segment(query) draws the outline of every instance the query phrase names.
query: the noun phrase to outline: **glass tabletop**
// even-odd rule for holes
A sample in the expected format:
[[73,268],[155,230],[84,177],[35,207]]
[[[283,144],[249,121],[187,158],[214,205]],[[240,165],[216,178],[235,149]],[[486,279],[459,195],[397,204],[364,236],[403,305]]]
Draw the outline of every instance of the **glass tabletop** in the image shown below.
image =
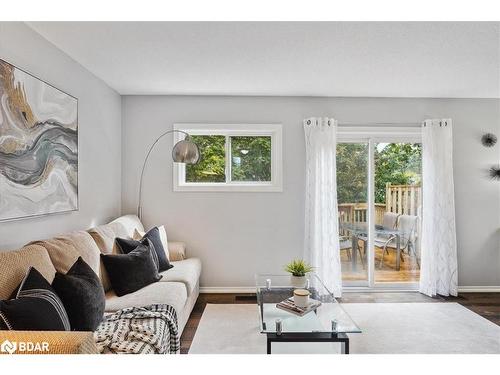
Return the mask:
[[[340,223],[340,228],[356,234],[357,235],[362,235],[367,236],[368,232],[368,224],[363,222],[358,223]],[[407,233],[398,229],[392,229],[386,228],[381,225],[376,224],[374,227],[374,232],[378,235],[392,236],[390,235],[398,236],[403,236]]]
[[[404,238],[411,236],[411,231],[406,231],[397,228],[391,229],[375,223],[374,230],[376,235],[384,237],[388,237],[392,236]],[[359,236],[368,236],[368,223],[340,223],[340,228],[346,230]]]
[[[315,273],[308,273],[300,285],[288,274],[256,274],[256,290],[260,316],[261,333],[276,333],[277,320],[281,326],[281,333],[313,333],[317,332],[330,333],[358,333],[362,331],[345,311]],[[315,310],[301,316],[279,309],[276,305],[286,299],[292,297],[294,289],[307,289],[310,293],[310,298],[320,301],[321,305]]]

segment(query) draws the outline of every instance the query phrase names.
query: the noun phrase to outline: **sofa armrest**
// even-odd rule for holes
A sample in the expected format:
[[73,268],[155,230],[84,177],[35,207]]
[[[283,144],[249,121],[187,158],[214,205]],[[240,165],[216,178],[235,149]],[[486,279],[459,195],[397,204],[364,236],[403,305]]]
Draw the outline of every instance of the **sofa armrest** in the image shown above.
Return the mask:
[[168,241],[168,248],[170,261],[180,261],[186,259],[186,244],[183,242],[174,242]]
[[[95,342],[93,332],[61,331],[26,331],[0,330],[0,342],[6,345],[5,340],[11,341],[11,345],[7,345],[6,349],[15,349],[12,354],[97,354],[99,353]],[[5,354],[10,353],[4,349],[0,354]]]

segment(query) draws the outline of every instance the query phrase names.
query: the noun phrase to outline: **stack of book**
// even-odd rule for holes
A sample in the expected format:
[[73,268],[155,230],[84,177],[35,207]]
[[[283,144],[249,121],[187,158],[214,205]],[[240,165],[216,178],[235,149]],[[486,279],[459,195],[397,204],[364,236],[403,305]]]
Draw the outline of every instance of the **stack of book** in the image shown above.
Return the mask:
[[321,304],[321,302],[310,298],[307,307],[300,307],[295,304],[292,297],[289,298],[276,304],[276,307],[280,309],[291,313],[298,316],[303,316],[308,313],[317,309]]

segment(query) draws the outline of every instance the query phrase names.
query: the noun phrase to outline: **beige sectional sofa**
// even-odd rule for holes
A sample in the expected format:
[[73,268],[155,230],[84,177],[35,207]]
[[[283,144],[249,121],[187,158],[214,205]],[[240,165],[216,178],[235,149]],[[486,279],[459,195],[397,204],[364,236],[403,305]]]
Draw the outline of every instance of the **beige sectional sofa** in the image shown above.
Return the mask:
[[186,258],[186,245],[181,242],[168,242],[169,258],[174,267],[167,271],[162,272],[162,279],[135,292],[121,297],[116,296],[112,289],[104,268],[100,260],[100,253],[117,253],[114,244],[114,237],[132,238],[135,230],[143,232],[144,228],[138,217],[133,215],[125,215],[105,225],[99,226],[86,231],[78,231],[46,240],[34,241],[18,250],[12,251],[0,251],[0,299],[7,299],[19,284],[30,266],[37,268],[48,281],[52,282],[56,271],[66,272],[80,255],[90,265],[99,276],[106,293],[106,306],[105,311],[109,313],[126,307],[141,306],[158,303],[168,304],[174,307],[178,317],[179,333],[182,333],[199,294],[199,280],[201,272],[201,263],[198,258]]

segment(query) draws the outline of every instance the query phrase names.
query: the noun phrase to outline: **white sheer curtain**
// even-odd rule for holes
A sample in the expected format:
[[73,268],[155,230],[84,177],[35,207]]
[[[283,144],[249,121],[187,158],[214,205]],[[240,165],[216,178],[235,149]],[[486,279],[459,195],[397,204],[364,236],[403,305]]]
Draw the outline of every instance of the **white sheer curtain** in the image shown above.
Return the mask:
[[422,134],[422,160],[423,212],[422,225],[420,291],[425,294],[431,296],[438,294],[446,296],[451,295],[456,296],[458,290],[457,257],[454,196],[453,165],[452,154],[453,150],[452,135],[452,119],[438,119],[436,120],[427,120],[423,123]]
[[311,264],[328,289],[337,297],[341,296],[342,287],[341,280],[341,269],[339,243],[337,200],[336,165],[336,135],[337,123],[334,119],[326,118],[309,118],[304,120],[304,126],[306,150],[306,186],[305,209],[305,240],[304,259]]

